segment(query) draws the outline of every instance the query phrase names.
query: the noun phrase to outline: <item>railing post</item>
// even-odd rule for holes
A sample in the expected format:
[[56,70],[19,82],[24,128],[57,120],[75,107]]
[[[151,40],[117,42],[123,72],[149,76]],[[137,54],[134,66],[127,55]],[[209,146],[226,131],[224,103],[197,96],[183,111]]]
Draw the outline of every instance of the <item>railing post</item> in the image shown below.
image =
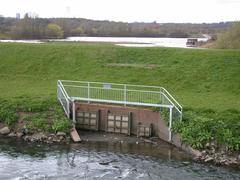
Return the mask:
[[126,106],[127,98],[127,85],[125,83],[124,88],[124,103],[125,101],[124,106]]
[[69,100],[67,100],[67,116],[69,119],[70,115],[70,109]]
[[57,82],[57,99],[59,102],[59,86]]
[[74,125],[76,122],[76,114],[75,105],[75,101],[73,99],[72,104],[72,114],[73,114],[72,118]]
[[180,118],[180,122],[182,122],[182,120],[183,110],[181,108]]
[[90,97],[90,82],[88,82],[88,103],[90,103],[90,99],[89,101]]
[[171,132],[172,124],[172,107],[173,109],[172,105],[169,109],[169,130],[168,128],[169,132],[169,141],[173,140],[172,139],[172,130]]
[[164,103],[163,102],[163,97],[162,92],[163,94],[162,89],[160,89],[160,104]]
[[58,84],[59,84],[57,80],[57,100],[59,100],[59,88]]

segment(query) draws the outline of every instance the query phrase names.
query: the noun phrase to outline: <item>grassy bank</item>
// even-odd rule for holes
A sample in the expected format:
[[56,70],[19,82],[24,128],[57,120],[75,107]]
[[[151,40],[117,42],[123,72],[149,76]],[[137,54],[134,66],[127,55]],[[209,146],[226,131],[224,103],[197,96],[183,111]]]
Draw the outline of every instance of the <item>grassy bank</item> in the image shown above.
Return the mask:
[[68,133],[69,131],[70,123],[68,119],[64,115],[61,107],[57,104],[56,100],[51,99],[45,100],[26,98],[17,98],[13,100],[8,100],[0,99],[0,127],[2,122],[3,123],[15,131],[19,131],[22,132],[22,129],[27,129],[28,133],[45,132],[57,132],[59,131]]
[[[98,81],[162,86],[169,90],[183,106],[187,116],[188,112],[206,112],[196,115],[197,117],[202,116],[212,119],[218,119],[217,116],[213,118],[210,112],[206,115],[207,110],[216,113],[235,112],[240,111],[240,51],[234,50],[219,50],[213,49],[209,50],[170,48],[136,48],[120,47],[109,44],[90,44],[86,43],[78,44],[70,43],[28,44],[0,43],[0,99],[16,102],[21,102],[21,99],[27,99],[34,102],[44,102],[50,98],[49,104],[56,104],[56,81],[60,79]],[[206,140],[199,142],[203,144]],[[188,133],[187,138],[192,133]],[[190,115],[185,119],[189,119]],[[234,136],[238,135],[234,132]]]

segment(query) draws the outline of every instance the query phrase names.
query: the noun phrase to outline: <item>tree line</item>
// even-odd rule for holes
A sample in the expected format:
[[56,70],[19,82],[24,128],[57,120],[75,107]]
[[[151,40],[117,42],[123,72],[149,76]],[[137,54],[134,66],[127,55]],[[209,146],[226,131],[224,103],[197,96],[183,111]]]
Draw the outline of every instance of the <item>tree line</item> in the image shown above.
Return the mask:
[[220,30],[228,27],[231,22],[206,24],[206,23],[201,24],[181,23],[165,23],[163,24],[154,22],[150,23],[143,23],[139,22],[131,23],[108,21],[99,21],[80,18],[45,18],[33,17],[26,13],[22,19],[2,17],[0,15],[0,39],[40,39],[61,38],[65,38],[71,36],[90,36],[113,37],[171,37],[178,38],[197,37],[201,37],[202,34],[216,34]]
[[229,27],[225,30],[219,33],[218,32],[216,43],[216,48],[227,49],[240,49],[240,21],[234,23]]

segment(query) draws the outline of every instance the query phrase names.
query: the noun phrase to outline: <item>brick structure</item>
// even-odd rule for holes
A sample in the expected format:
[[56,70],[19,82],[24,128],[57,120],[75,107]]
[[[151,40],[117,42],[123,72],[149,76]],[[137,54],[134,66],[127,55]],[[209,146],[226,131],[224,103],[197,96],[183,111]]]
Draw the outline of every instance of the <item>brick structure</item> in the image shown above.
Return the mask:
[[131,122],[130,129],[131,134],[137,135],[137,127],[140,122],[143,126],[150,127],[152,123],[153,130],[152,128],[152,134],[159,137],[164,140],[168,141],[168,136],[169,134],[168,127],[165,121],[162,120],[160,112],[155,112],[149,109],[145,109],[142,107],[116,106],[118,105],[100,104],[84,103],[77,101],[79,102],[75,102],[75,106],[76,110],[78,110],[86,112],[99,112],[99,119],[98,126],[99,130],[106,131],[107,127],[107,119],[109,112],[110,114],[123,115],[130,115]]

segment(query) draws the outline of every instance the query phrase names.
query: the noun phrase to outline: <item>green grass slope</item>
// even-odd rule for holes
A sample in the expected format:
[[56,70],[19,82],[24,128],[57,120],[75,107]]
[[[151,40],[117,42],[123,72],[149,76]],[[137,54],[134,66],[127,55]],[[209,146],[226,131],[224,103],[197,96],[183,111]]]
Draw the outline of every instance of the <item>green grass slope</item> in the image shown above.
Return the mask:
[[28,97],[32,99],[41,99],[56,98],[56,81],[60,79],[113,82],[118,83],[125,83],[164,86],[184,107],[195,108],[205,108],[217,110],[235,109],[240,110],[240,51],[234,50],[212,50],[169,48],[136,48],[120,47],[109,44],[67,43],[29,44],[0,43],[0,98],[7,99],[13,99],[19,97]]
[[195,148],[205,148],[206,143],[214,141],[218,147],[227,147],[227,149],[240,151],[240,51],[234,50],[215,50],[169,48],[134,48],[120,47],[109,44],[67,43],[27,44],[4,43],[0,43],[0,122],[10,125],[14,125],[19,118],[16,112],[35,112],[36,116],[27,118],[29,123],[28,128],[55,131],[61,130],[68,131],[69,122],[64,116],[60,106],[56,102],[56,84],[58,79],[98,81],[163,86],[184,106],[183,122],[174,122],[174,130],[180,133],[184,142]]

